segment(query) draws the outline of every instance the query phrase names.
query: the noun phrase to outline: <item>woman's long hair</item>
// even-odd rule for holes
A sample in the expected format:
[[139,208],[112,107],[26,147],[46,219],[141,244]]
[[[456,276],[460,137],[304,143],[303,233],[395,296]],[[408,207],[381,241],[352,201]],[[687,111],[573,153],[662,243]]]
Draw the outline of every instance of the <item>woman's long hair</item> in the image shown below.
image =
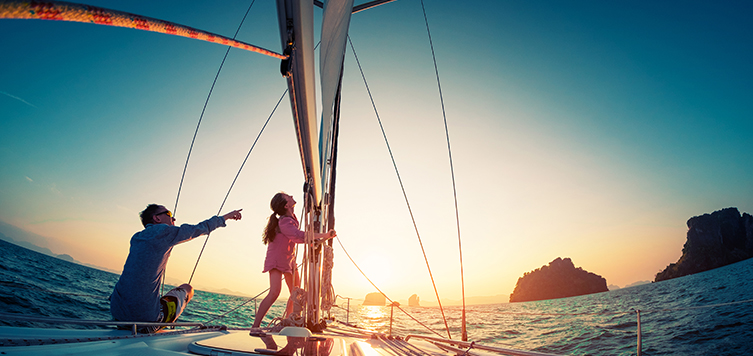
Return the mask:
[[269,218],[268,223],[265,229],[263,236],[263,240],[264,244],[268,244],[273,242],[279,228],[278,226],[279,222],[278,215],[281,216],[285,215],[286,211],[285,206],[287,202],[286,197],[287,194],[282,192],[275,194],[270,203],[270,207],[273,212]]

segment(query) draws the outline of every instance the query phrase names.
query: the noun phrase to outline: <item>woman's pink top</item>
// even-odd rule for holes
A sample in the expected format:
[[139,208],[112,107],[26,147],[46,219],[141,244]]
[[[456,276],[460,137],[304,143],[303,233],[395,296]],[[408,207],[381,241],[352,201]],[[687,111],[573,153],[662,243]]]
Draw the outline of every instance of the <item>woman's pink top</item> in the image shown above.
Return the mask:
[[289,273],[293,271],[295,266],[295,244],[305,242],[305,233],[299,229],[299,222],[295,216],[281,216],[278,223],[279,228],[273,241],[268,244],[263,273],[275,269],[285,273]]

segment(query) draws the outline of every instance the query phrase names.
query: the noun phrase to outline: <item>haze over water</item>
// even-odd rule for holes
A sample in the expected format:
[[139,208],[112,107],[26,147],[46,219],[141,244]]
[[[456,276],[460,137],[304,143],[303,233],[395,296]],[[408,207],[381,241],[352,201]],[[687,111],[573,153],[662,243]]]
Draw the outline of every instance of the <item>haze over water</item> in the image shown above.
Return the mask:
[[[641,310],[643,355],[741,355],[753,353],[753,310],[749,301],[753,291],[748,279],[753,272],[753,259],[702,273],[672,280],[586,296],[534,302],[467,306],[468,340],[490,345],[561,354],[592,355],[631,355],[636,353],[636,310]],[[9,313],[81,319],[110,320],[108,298],[118,275],[67,262],[0,241],[0,311]],[[206,322],[221,316],[249,299],[249,298],[198,291],[180,321]],[[343,309],[333,308],[335,318],[372,330],[387,333],[390,327],[390,307],[359,306],[354,300],[347,316]],[[442,336],[447,336],[439,309],[434,307],[404,307],[412,316]],[[254,302],[209,323],[243,328],[252,326],[254,312]],[[420,334],[435,335],[395,308],[392,330],[394,335]],[[445,309],[452,338],[460,338],[460,307],[450,307]],[[0,321],[0,325],[47,327],[40,324]],[[268,315],[269,319],[278,316],[285,306],[278,302]],[[343,300],[338,298],[338,305],[345,308]]]

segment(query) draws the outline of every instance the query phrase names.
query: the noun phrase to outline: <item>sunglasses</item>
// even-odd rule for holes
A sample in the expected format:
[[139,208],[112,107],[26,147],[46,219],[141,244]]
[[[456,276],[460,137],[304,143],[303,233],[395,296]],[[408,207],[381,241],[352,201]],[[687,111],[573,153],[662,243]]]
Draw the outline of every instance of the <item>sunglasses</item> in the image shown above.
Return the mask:
[[161,212],[154,215],[155,216],[160,216],[158,215],[166,214],[167,216],[172,218],[172,212],[168,210]]

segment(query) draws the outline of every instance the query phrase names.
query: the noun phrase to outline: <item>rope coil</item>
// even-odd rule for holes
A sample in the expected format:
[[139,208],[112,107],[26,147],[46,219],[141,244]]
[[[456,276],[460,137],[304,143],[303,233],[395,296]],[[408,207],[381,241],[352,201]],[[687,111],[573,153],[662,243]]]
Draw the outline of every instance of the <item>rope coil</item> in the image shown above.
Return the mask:
[[331,282],[333,264],[334,251],[332,247],[326,244],[323,244],[323,267],[321,288],[322,292],[321,310],[329,312],[334,304],[334,289]]

